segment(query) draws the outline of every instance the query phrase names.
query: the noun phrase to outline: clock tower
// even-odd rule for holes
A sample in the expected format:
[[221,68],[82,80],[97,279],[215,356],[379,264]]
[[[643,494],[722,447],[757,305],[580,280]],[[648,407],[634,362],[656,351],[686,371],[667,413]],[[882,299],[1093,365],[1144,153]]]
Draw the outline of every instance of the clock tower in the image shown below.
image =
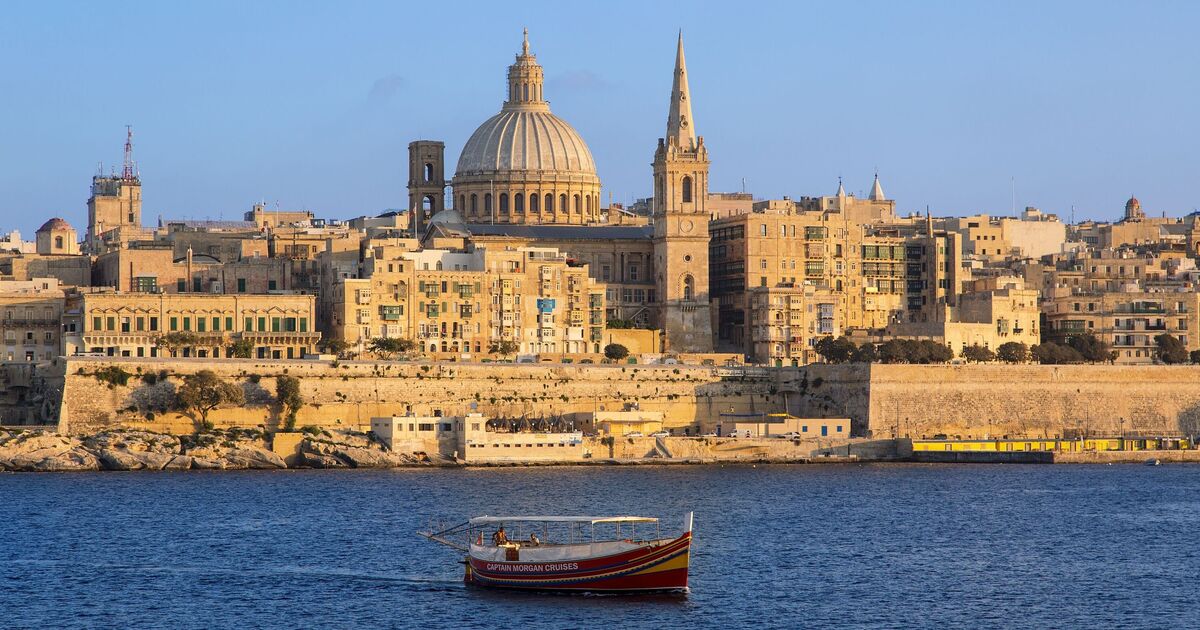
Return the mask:
[[709,301],[709,240],[707,204],[709,161],[703,137],[695,134],[681,32],[678,43],[666,137],[659,139],[653,163],[654,190],[652,216],[654,228],[653,237],[656,275],[657,324],[664,334],[664,347],[667,352],[704,353],[713,351],[711,312]]

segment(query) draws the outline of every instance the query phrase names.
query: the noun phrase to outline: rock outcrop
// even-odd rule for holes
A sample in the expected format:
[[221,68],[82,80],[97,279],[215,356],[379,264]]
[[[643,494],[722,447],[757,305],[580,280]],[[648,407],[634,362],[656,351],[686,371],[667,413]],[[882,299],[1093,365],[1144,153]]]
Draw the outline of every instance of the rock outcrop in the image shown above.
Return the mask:
[[349,431],[323,431],[313,434],[301,441],[299,448],[298,466],[316,468],[385,468],[415,464],[419,461],[413,456],[388,451],[379,443],[370,438],[367,434]]
[[263,434],[259,431],[232,429],[224,432],[220,431],[187,436],[183,440],[186,454],[191,457],[193,467],[199,469],[279,469],[287,467],[283,459],[268,448]]
[[58,471],[90,471],[100,469],[100,461],[79,439],[45,432],[0,431],[0,470],[41,472]]
[[174,436],[143,431],[107,431],[83,439],[84,446],[98,458],[103,468],[107,470],[147,470],[186,469],[191,467],[191,458],[182,454],[180,440]]

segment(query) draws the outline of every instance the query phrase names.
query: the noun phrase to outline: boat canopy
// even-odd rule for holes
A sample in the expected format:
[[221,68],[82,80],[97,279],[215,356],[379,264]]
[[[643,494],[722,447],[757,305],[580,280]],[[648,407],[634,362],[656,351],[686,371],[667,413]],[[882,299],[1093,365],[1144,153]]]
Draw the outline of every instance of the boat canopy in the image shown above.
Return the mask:
[[469,522],[473,525],[500,524],[515,522],[558,522],[595,524],[610,523],[657,523],[659,518],[632,516],[515,516],[503,517],[486,515],[471,518]]

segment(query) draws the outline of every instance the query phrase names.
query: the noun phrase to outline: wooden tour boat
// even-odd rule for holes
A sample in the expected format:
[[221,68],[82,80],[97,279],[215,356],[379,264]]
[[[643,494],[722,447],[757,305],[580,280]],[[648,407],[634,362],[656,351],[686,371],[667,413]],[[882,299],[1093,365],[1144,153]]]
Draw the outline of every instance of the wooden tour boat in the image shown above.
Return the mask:
[[432,528],[421,536],[466,553],[464,582],[477,586],[538,591],[605,593],[687,592],[693,514],[688,512],[684,520],[684,531],[677,537],[660,537],[658,518],[631,516],[514,516],[506,517],[480,516],[451,527]]

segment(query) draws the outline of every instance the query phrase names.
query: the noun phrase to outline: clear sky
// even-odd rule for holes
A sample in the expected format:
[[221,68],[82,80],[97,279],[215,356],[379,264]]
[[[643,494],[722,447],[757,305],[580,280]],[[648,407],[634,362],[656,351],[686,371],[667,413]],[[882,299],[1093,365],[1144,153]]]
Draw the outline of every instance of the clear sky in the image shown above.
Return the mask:
[[762,198],[832,194],[840,174],[851,192],[866,192],[875,168],[902,212],[930,207],[935,215],[1008,214],[1014,202],[1080,218],[1116,219],[1131,192],[1149,214],[1182,215],[1196,208],[1198,75],[1200,2],[601,2],[300,2],[287,1],[107,2],[23,2],[6,4],[0,22],[0,227],[32,232],[46,218],[59,214],[84,232],[89,181],[100,163],[119,167],[126,123],[133,125],[147,224],[158,218],[234,219],[260,199],[285,209],[308,208],[322,217],[345,218],[406,206],[407,142],[421,137],[446,141],[449,177],[463,143],[477,125],[497,111],[504,97],[505,71],[520,47],[522,25],[547,75],[546,93],[554,112],[575,126],[590,145],[607,195],[626,202],[650,194],[650,160],[665,127],[677,28],[684,31],[696,127],[710,148],[712,191],[747,190]]

